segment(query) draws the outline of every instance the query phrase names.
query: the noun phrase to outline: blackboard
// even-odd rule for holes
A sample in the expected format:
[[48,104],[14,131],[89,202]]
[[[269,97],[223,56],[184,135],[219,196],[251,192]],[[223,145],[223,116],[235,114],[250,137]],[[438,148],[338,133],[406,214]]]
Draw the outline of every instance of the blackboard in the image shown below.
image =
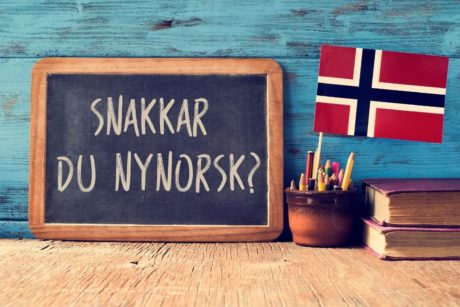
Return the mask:
[[[50,238],[103,240],[221,241],[246,241],[274,239],[282,229],[282,186],[275,186],[282,181],[282,127],[281,72],[279,66],[271,60],[167,59],[46,59],[36,64],[33,75],[32,118],[32,132],[43,139],[44,143],[31,141],[31,154],[40,151],[41,155],[31,155],[31,229],[37,237]],[[41,156],[44,162],[39,168],[36,164]],[[35,223],[34,211],[40,215]]]

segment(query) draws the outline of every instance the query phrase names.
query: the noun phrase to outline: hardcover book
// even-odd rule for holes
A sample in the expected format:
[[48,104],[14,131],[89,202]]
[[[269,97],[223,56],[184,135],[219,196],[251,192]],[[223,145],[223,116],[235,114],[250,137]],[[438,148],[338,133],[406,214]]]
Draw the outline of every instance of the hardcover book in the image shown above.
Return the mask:
[[363,192],[369,215],[380,225],[397,226],[402,226],[453,227],[460,226],[460,179],[365,179],[363,182]]
[[383,226],[370,219],[363,218],[364,224],[364,244],[381,259],[389,260],[442,259],[460,259],[460,227],[452,228],[431,228],[409,227],[397,227]]

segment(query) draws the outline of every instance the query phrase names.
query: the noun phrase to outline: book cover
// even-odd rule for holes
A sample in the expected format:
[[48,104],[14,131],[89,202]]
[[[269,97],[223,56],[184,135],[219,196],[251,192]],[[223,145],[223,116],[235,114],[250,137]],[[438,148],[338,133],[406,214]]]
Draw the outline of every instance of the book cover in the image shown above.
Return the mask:
[[430,178],[416,179],[394,178],[381,178],[377,179],[363,179],[363,187],[368,185],[387,196],[398,193],[407,193],[430,192],[456,192],[460,191],[460,178]]
[[[370,252],[379,258],[385,260],[433,260],[437,259],[448,260],[455,260],[460,259],[460,227],[452,228],[444,228],[440,227],[434,228],[384,226],[369,218],[362,218],[364,225],[364,244]],[[450,234],[450,241],[443,238],[446,233]],[[398,233],[398,237],[388,235],[392,233]],[[415,233],[417,238],[413,239]]]
[[379,224],[387,226],[443,227],[460,227],[460,179],[456,178],[422,179],[399,179],[384,178],[380,179],[363,179],[363,194],[369,215]]

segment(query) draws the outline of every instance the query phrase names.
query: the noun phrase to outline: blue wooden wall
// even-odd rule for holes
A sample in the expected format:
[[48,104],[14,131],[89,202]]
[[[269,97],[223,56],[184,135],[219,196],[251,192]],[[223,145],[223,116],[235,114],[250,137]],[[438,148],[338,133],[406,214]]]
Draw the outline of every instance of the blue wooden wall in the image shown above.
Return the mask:
[[230,1],[192,0],[110,0],[106,1],[76,0],[0,0],[0,237],[31,237],[27,224],[30,99],[31,70],[35,62],[45,56],[121,57],[274,57],[284,69],[285,147],[285,182],[297,177],[304,166],[305,151],[316,148],[317,136],[312,133],[313,116],[320,43],[325,43],[372,48],[446,55],[450,57],[444,136],[444,144],[432,144],[375,139],[326,136],[324,140],[324,156],[344,162],[350,151],[356,151],[357,157],[354,178],[356,182],[365,177],[460,177],[460,30],[460,4],[459,0],[445,1],[305,1],[236,0]]

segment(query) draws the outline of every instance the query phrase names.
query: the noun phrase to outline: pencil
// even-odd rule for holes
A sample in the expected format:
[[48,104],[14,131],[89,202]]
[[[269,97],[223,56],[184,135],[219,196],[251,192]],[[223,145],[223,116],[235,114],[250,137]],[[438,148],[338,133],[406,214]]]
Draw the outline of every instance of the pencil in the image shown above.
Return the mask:
[[318,169],[316,179],[319,180],[320,173],[321,174],[325,173],[324,172],[324,170],[322,166],[321,165]]
[[338,185],[341,186],[342,186],[344,174],[344,170],[342,169],[341,168],[338,176]]
[[331,177],[327,174],[326,173],[325,179],[324,181],[326,186],[326,190],[332,190],[331,179]]
[[312,178],[311,177],[308,181],[308,190],[313,191],[315,190],[316,180]]
[[328,176],[331,176],[333,172],[331,162],[330,160],[327,160],[324,167],[325,171]]
[[313,177],[313,170],[314,158],[314,154],[312,151],[308,151],[307,155],[306,164],[306,170],[305,174],[307,179],[307,181],[311,178]]
[[343,177],[342,188],[343,191],[347,191],[348,189],[351,178],[352,170],[353,170],[355,154],[352,152],[349,157],[347,163],[344,175]]
[[331,184],[332,186],[337,185],[338,185],[338,177],[334,172],[331,177]]
[[299,191],[302,191],[303,192],[307,190],[306,182],[304,173],[302,173],[299,181]]
[[334,175],[335,173],[337,177],[339,174],[340,167],[338,166],[340,166],[339,162],[332,162],[332,168]]
[[319,172],[318,177],[318,191],[321,192],[326,191],[326,184],[324,180],[324,176],[323,172]]

